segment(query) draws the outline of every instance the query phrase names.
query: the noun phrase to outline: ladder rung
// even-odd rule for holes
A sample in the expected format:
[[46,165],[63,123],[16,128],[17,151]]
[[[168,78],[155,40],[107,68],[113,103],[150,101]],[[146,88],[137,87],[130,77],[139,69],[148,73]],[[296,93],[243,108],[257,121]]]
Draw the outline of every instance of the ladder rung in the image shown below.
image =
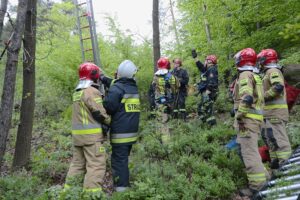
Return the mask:
[[82,38],[82,40],[87,40],[92,38],[90,37],[85,37],[87,38]]
[[83,13],[85,14],[78,16],[81,17],[85,17],[90,16],[90,13]]
[[83,29],[91,27],[88,25],[86,26],[80,27],[80,29]]
[[86,13],[82,15],[79,17],[84,17],[88,16],[88,13]]
[[83,5],[87,3],[88,2],[84,2],[77,4],[78,7]]
[[88,51],[92,51],[93,49],[91,47],[90,49],[86,49],[84,50],[85,52]]

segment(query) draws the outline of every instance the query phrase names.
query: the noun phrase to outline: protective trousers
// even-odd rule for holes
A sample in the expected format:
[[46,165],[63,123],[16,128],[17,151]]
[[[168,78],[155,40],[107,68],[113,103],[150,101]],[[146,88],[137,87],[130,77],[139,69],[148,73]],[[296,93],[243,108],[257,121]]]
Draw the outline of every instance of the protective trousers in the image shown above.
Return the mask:
[[81,146],[73,146],[73,158],[67,175],[65,187],[72,187],[73,183],[77,182],[81,178],[80,184],[83,182],[83,188],[88,190],[95,191],[101,191],[102,189],[101,184],[104,178],[106,169],[106,153],[102,143],[100,142],[95,142],[94,144]]
[[237,142],[239,145],[240,155],[245,166],[246,173],[248,178],[249,188],[255,190],[260,190],[269,177],[269,175],[262,162],[260,155],[258,151],[258,137],[260,132],[261,124],[259,121],[255,122],[254,120],[253,122],[244,124],[245,128],[245,130],[244,131],[238,130],[237,138]]
[[185,91],[179,91],[179,92],[176,96],[174,107],[173,113],[173,117],[176,118],[180,118],[185,120],[186,119],[186,115],[185,102],[186,96],[187,96]]
[[158,105],[156,113],[156,118],[157,122],[156,127],[156,134],[160,136],[161,136],[161,140],[163,144],[165,144],[169,143],[170,139],[170,134],[169,127],[167,123],[169,119],[169,110],[168,106],[164,105],[160,104],[162,105]]
[[111,159],[112,171],[114,186],[117,192],[118,191],[123,191],[128,187],[130,186],[129,181],[129,176],[128,159],[132,146],[133,145],[112,145],[112,152]]
[[272,164],[273,163],[278,161],[278,165],[290,157],[291,153],[291,148],[290,144],[285,125],[287,124],[282,120],[277,118],[266,118],[265,121],[264,126],[262,130],[262,138],[269,148],[270,155]]
[[216,119],[214,115],[213,105],[214,103],[214,99],[212,98],[212,94],[208,94],[207,92],[203,92],[202,94],[201,92],[201,101],[199,105],[198,106],[198,114],[200,119],[205,123],[206,123],[211,126],[216,124]]

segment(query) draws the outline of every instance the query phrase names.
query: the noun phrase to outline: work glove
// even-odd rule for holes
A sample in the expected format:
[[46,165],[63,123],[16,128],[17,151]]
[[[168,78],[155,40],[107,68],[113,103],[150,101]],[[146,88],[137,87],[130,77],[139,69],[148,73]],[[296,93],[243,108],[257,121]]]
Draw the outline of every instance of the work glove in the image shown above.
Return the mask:
[[197,57],[197,53],[195,49],[192,49],[192,57],[195,58]]
[[230,112],[231,117],[235,117],[236,109],[232,108]]
[[104,74],[101,73],[99,77],[99,80],[102,81],[103,81],[104,76],[105,78]]
[[246,128],[244,122],[241,120],[237,120],[239,131],[244,132],[246,131]]
[[109,133],[110,129],[110,126],[109,126],[105,124],[100,125],[102,126],[102,131],[104,136],[105,134],[105,136]]

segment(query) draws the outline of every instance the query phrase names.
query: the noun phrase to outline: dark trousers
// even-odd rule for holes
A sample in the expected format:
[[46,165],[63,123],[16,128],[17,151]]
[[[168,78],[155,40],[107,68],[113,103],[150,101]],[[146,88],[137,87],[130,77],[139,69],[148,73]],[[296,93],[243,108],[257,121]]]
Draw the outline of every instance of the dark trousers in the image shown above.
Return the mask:
[[186,96],[187,96],[186,91],[179,91],[179,92],[176,97],[174,107],[173,114],[175,118],[179,117],[184,119],[186,114],[185,104]]
[[216,120],[214,114],[213,106],[215,101],[215,94],[206,94],[206,92],[202,92],[204,93],[201,93],[201,101],[198,105],[198,113],[199,117],[203,122],[208,124],[209,125],[214,125],[216,124]]
[[132,146],[133,145],[112,145],[112,152],[111,159],[112,171],[114,186],[117,187],[129,187],[129,178],[128,159]]

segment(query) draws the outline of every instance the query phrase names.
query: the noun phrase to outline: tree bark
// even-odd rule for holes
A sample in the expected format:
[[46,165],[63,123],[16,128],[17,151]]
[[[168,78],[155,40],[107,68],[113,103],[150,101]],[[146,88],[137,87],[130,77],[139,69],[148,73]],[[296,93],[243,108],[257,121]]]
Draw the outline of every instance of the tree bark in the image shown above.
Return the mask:
[[153,10],[152,14],[153,28],[153,57],[154,69],[154,73],[157,69],[157,68],[156,64],[161,55],[160,52],[160,39],[159,22],[159,0],[153,0]]
[[8,0],[1,0],[0,15],[0,41],[3,41],[1,40],[2,36],[3,29],[4,23],[4,18],[7,11],[7,6]]
[[24,33],[24,27],[27,8],[28,0],[19,0],[17,12],[17,16],[16,25],[10,46],[8,47],[7,58],[4,81],[3,92],[1,101],[0,116],[0,165],[1,167],[6,148],[6,142],[10,127],[11,123],[13,107],[14,96],[15,88],[16,76],[18,61],[18,57],[22,42],[22,37]]
[[24,43],[23,41],[24,48],[23,71],[23,90],[21,108],[20,120],[20,124],[18,128],[17,136],[16,145],[13,163],[13,169],[18,169],[24,167],[28,167],[30,159],[31,145],[33,122],[34,117],[35,99],[35,63],[36,41],[36,14],[37,0],[28,0],[28,5],[26,17],[24,37]]
[[176,21],[173,8],[173,4],[172,0],[169,0],[171,15],[172,17],[173,27],[175,34],[176,41],[178,49],[180,47],[180,43],[179,36],[176,24]]
[[209,25],[208,21],[205,16],[206,14],[207,7],[206,4],[203,4],[204,21],[206,34],[208,43],[212,42],[211,41],[211,40],[210,25]]

